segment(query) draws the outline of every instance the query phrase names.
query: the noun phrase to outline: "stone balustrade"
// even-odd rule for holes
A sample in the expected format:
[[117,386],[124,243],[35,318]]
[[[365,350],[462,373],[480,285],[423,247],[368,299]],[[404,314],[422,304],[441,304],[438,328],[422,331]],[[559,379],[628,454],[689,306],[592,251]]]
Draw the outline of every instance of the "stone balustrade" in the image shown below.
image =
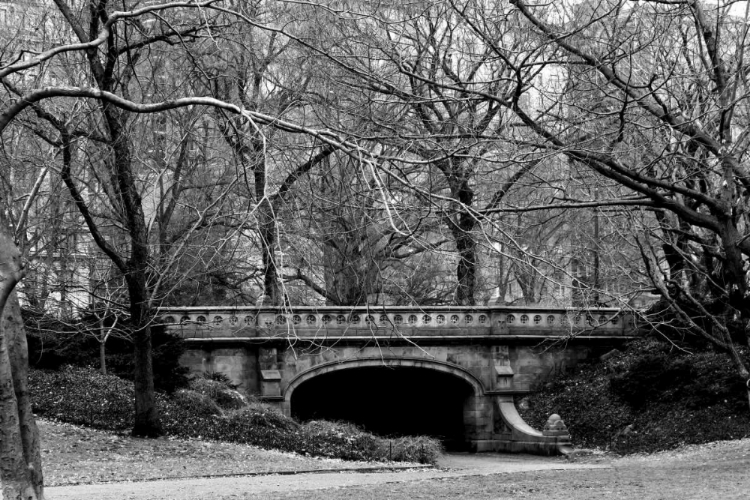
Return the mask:
[[184,307],[162,308],[158,311],[157,321],[165,325],[170,332],[186,338],[230,338],[295,336],[304,337],[325,335],[337,337],[378,336],[492,336],[496,335],[551,336],[585,335],[598,336],[629,336],[636,330],[634,312],[608,308],[577,310],[562,308],[508,307],[390,307],[385,308],[351,307],[321,307],[297,306],[288,308],[248,307]]

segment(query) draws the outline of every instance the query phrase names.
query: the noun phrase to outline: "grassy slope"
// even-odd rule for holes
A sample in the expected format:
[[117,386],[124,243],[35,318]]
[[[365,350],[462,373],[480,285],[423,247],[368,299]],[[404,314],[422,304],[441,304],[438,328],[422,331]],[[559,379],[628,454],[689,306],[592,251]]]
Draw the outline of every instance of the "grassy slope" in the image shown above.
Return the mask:
[[[435,463],[442,445],[435,439],[421,436],[400,438],[389,441],[370,434],[350,424],[318,421],[301,424],[260,402],[246,400],[221,383],[197,378],[188,390],[180,390],[171,395],[157,393],[157,400],[165,433],[170,436],[188,439],[202,439],[251,445],[314,456],[352,460],[386,460],[428,463]],[[34,412],[42,416],[59,421],[110,431],[126,431],[132,427],[134,390],[132,382],[110,375],[105,376],[92,369],[65,367],[62,371],[31,370],[29,379]]]
[[98,430],[85,427],[39,419],[43,457],[43,469],[46,486],[82,484],[122,481],[142,481],[169,478],[191,478],[222,475],[262,474],[296,471],[350,469],[362,469],[385,464],[360,461],[345,461],[340,459],[318,458],[264,449],[249,445],[190,439],[165,438],[157,439],[143,439],[130,437],[129,433]]
[[[622,452],[649,452],[673,448],[678,445],[750,437],[750,413],[745,390],[726,356],[715,352],[685,353],[666,343],[651,339],[643,339],[632,343],[623,352],[615,354],[605,361],[580,366],[576,372],[547,384],[536,393],[517,402],[521,414],[533,427],[542,428],[549,414],[557,413],[564,419],[577,446],[607,448]],[[630,425],[630,432],[621,432]]]

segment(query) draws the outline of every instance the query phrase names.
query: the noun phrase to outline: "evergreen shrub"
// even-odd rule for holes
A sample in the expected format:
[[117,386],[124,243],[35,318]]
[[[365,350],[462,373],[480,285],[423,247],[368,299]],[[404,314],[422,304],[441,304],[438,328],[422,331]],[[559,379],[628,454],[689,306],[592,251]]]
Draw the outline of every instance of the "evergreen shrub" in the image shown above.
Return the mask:
[[[540,387],[539,391],[522,399],[517,406],[523,418],[532,426],[541,429],[551,413],[557,413],[564,419],[575,446],[607,448],[620,452],[650,452],[673,448],[682,444],[695,444],[750,436],[750,415],[745,387],[728,356],[704,347],[703,351],[688,351],[679,349],[672,343],[653,338],[645,338],[631,342],[624,351],[602,361],[579,365],[575,372]],[[747,351],[741,348],[741,355],[748,359]]]
[[[393,440],[382,439],[347,423],[315,421],[302,425],[268,405],[248,399],[240,408],[226,409],[225,396],[233,388],[216,380],[196,379],[191,382],[191,389],[178,390],[171,394],[157,393],[157,402],[162,418],[162,428],[167,435],[183,438],[192,438],[250,444],[262,447],[316,456],[354,460],[385,460],[435,463],[441,449],[440,441],[429,437],[406,437]],[[127,431],[132,427],[134,419],[133,403],[134,391],[132,382],[113,375],[103,375],[93,368],[68,366],[57,371],[32,369],[30,373],[30,386],[34,411],[51,419],[113,431]]]
[[[27,335],[30,365],[37,369],[57,370],[66,365],[81,367],[99,367],[99,344],[92,332],[98,328],[98,324],[92,317],[84,317],[74,323],[65,322],[49,315],[40,314],[27,310],[22,310]],[[186,349],[184,340],[166,332],[163,326],[158,324],[151,327],[153,353],[152,354],[155,387],[159,390],[171,393],[177,389],[187,387],[189,381],[187,368],[181,366],[178,361]],[[112,337],[105,342],[107,371],[122,378],[132,380],[134,367],[132,342],[126,338]],[[127,323],[122,323],[121,328],[128,329]]]

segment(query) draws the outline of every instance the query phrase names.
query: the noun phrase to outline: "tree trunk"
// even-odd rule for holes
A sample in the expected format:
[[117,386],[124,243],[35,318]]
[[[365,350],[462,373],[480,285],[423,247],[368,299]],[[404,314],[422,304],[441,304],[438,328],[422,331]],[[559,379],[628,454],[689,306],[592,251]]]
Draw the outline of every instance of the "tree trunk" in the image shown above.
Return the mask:
[[106,358],[106,346],[105,341],[102,336],[102,340],[100,340],[99,345],[100,371],[102,375],[107,375]]
[[[592,286],[593,290],[593,303],[594,307],[601,307],[600,298],[600,252],[599,248],[600,240],[600,231],[599,212],[597,208],[594,208],[593,218],[594,220],[594,238],[592,247],[593,253],[593,282]],[[598,191],[597,189],[595,198],[598,199]]]
[[20,309],[14,287],[24,274],[20,261],[20,253],[10,237],[5,233],[6,223],[0,216],[0,260],[4,265],[0,267],[0,311],[2,315],[0,322],[0,482],[5,500],[43,500],[43,481],[38,431],[32,412],[28,389],[28,358],[26,340]]
[[270,305],[282,305],[283,301],[283,293],[279,285],[278,270],[275,252],[277,241],[277,234],[276,219],[270,201],[264,197],[259,197],[260,202],[257,209],[259,233],[264,272],[264,294],[270,298]]
[[152,356],[152,345],[145,269],[134,271],[127,279],[129,293],[131,320],[134,331],[134,365],[135,413],[135,423],[132,432],[133,436],[148,437],[156,437],[161,435],[162,431],[156,404],[153,375]]
[[[457,287],[454,302],[458,305],[464,305],[471,306],[475,305],[477,257],[476,242],[472,232],[477,222],[474,216],[466,212],[465,207],[472,207],[474,194],[473,190],[470,186],[467,179],[464,177],[459,179],[450,178],[452,197],[461,203],[456,220],[449,220],[452,234],[454,238],[459,259],[456,270],[457,282]],[[451,171],[455,170],[459,167],[452,167]]]
[[459,305],[467,305],[471,306],[476,305],[475,297],[476,289],[476,269],[477,265],[476,250],[476,242],[470,232],[458,229],[454,231],[459,259],[456,272],[457,274],[457,285],[455,302]]
[[130,255],[126,265],[126,275],[134,340],[135,425],[132,432],[134,436],[155,437],[162,433],[156,406],[153,377],[149,305],[149,294],[147,286],[147,280],[150,258],[148,231],[140,195],[133,170],[130,140],[126,132],[126,114],[106,103],[103,107],[111,137],[114,162],[115,186],[121,198],[124,223],[130,237]]

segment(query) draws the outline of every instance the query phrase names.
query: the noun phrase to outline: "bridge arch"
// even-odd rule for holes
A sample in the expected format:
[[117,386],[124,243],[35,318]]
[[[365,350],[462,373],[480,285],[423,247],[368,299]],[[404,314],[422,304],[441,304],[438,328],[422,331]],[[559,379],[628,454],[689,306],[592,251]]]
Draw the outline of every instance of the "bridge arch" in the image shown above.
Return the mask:
[[472,388],[475,397],[481,396],[486,392],[480,380],[462,367],[449,363],[430,359],[401,357],[385,358],[378,357],[376,358],[362,358],[324,363],[315,366],[298,374],[288,384],[284,393],[284,400],[287,406],[291,403],[292,394],[301,384],[313,378],[324,374],[342,370],[371,367],[402,368],[423,368],[453,375],[467,382]]
[[480,414],[486,414],[486,408],[477,407],[484,399],[484,388],[480,380],[462,367],[443,362],[414,358],[360,358],[339,362],[332,362],[319,365],[299,374],[289,383],[284,394],[285,406],[289,414],[304,421],[313,419],[341,420],[355,423],[374,433],[384,436],[423,434],[439,437],[451,448],[463,448],[475,436]]

